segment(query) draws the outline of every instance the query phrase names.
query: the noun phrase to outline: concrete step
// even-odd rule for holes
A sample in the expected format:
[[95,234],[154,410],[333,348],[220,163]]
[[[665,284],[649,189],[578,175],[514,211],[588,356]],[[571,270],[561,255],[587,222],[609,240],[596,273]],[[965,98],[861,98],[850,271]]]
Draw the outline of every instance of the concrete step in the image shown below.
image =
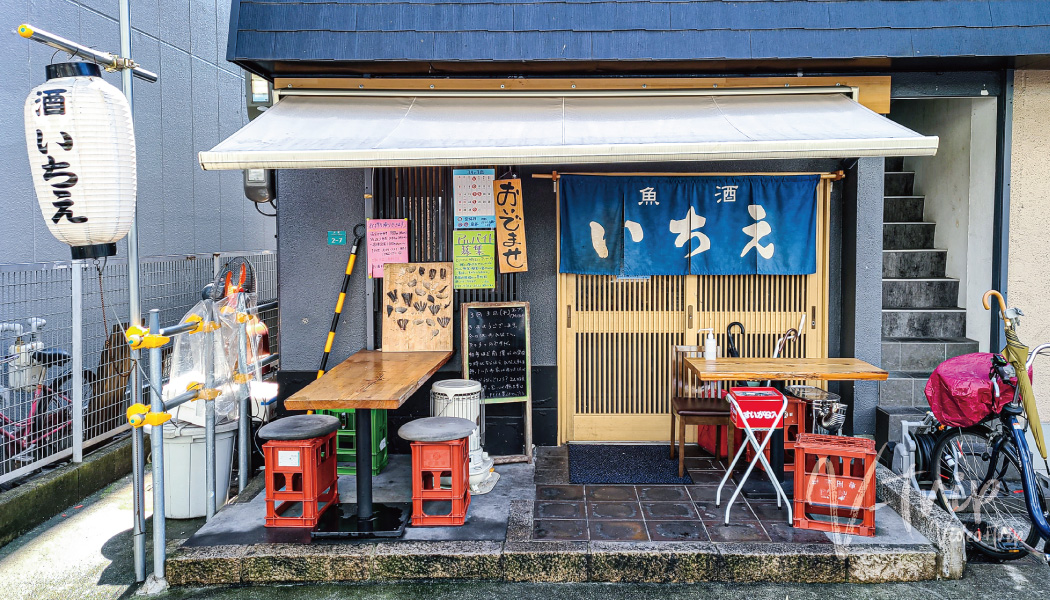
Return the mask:
[[886,196],[884,199],[884,222],[919,222],[923,221],[924,202],[924,196]]
[[883,278],[941,278],[945,276],[947,250],[937,249],[907,249],[903,250],[883,250]]
[[959,294],[959,280],[948,278],[883,278],[883,308],[953,308],[958,306]]
[[[465,591],[472,581],[494,582],[578,583],[582,582],[676,584],[711,582],[828,583],[846,584],[924,581],[938,578],[938,550],[929,539],[908,525],[890,506],[880,506],[876,512],[877,536],[850,543],[827,543],[819,533],[805,532],[808,537],[822,540],[816,543],[797,541],[803,536],[784,522],[768,529],[789,541],[774,543],[686,541],[542,541],[518,540],[512,529],[524,529],[511,522],[506,540],[435,540],[358,543],[339,540],[324,544],[257,542],[253,544],[204,546],[183,545],[170,554],[165,564],[168,581],[172,586],[257,585],[381,581],[415,582],[415,586],[434,585],[435,581],[461,580]],[[533,509],[533,501],[509,500],[511,518],[519,518],[531,529],[535,522],[522,508]],[[457,535],[468,538],[472,533],[465,529]]]
[[906,223],[884,223],[884,237],[883,248],[888,250],[911,249],[933,249],[936,223],[920,222],[908,222]]
[[887,157],[885,160],[885,165],[884,170],[890,172],[900,171],[904,171],[904,157]]
[[887,442],[900,443],[902,430],[901,422],[905,420],[910,421],[921,421],[926,412],[913,406],[880,405],[876,410],[876,427],[875,431],[876,449],[880,454],[880,458],[884,464],[890,465],[892,461],[892,454],[882,450]]
[[960,338],[965,337],[965,310],[960,308],[924,309],[883,309],[882,337],[939,338]]
[[955,338],[882,338],[882,368],[891,371],[930,372],[945,360],[964,354],[978,352],[979,345],[977,341],[963,337]]
[[884,175],[884,196],[910,196],[914,194],[913,189],[915,172],[893,172],[887,171]]
[[905,371],[889,371],[888,379],[879,383],[879,406],[899,406],[914,407],[921,412],[927,410],[929,406],[924,393],[925,386],[931,373],[924,371],[909,372]]

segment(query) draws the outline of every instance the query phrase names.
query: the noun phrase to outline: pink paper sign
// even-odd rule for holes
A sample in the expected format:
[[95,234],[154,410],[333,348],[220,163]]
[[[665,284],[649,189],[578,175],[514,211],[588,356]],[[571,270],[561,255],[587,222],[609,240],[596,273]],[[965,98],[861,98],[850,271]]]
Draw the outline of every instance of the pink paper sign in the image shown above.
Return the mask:
[[369,277],[376,278],[383,278],[383,265],[387,263],[408,263],[408,219],[367,219],[367,255],[369,270]]

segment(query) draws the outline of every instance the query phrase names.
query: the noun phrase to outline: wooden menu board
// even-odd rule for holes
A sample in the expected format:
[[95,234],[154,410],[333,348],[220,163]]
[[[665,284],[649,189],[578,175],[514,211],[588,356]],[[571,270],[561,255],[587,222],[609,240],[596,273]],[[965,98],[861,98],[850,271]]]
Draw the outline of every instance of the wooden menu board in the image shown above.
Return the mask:
[[486,403],[528,402],[531,396],[531,362],[528,302],[505,302],[487,303],[479,302],[461,304],[461,325],[462,329],[461,348],[464,378],[482,383]]
[[452,351],[452,313],[453,293],[452,280],[453,274],[452,263],[436,263],[388,263],[384,265],[382,317],[382,350],[386,352],[427,351]]

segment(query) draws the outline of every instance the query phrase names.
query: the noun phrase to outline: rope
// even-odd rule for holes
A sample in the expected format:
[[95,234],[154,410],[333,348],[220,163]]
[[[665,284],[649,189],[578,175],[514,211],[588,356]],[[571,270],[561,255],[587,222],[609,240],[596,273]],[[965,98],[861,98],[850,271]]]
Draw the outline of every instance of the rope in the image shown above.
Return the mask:
[[103,268],[98,259],[97,258],[93,261],[97,272],[99,288],[101,309],[103,322],[104,336],[108,338],[109,332],[108,323],[106,317],[106,309],[104,293],[103,276]]

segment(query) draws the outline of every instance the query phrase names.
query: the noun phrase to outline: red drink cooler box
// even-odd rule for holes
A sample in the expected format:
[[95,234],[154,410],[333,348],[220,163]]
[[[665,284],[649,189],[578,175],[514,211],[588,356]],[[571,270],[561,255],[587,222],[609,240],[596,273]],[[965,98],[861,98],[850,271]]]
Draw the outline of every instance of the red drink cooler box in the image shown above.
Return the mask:
[[[783,418],[776,419],[784,404],[784,395],[773,387],[734,387],[729,390],[729,395],[736,401],[736,405],[731,405],[731,421],[737,428],[743,428],[744,417],[752,429],[771,429],[783,427]],[[738,413],[737,404],[742,415]]]

